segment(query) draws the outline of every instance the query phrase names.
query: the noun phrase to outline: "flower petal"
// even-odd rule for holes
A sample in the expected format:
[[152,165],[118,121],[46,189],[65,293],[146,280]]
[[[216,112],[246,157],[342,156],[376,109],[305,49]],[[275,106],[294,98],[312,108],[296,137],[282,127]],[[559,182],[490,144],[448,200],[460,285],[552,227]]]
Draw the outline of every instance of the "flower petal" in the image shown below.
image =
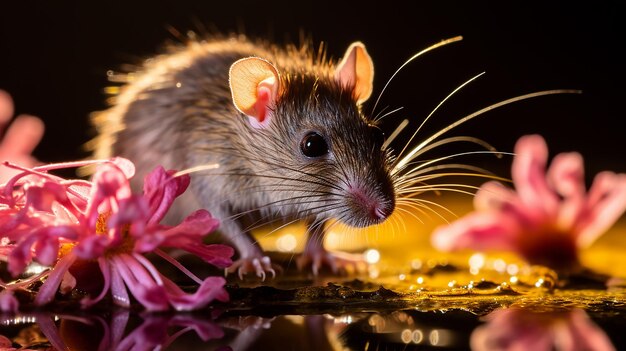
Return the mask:
[[206,234],[215,230],[219,225],[219,221],[213,218],[207,210],[197,210],[186,218],[179,225],[171,227],[161,226],[162,230],[157,231],[153,231],[153,235],[145,235],[137,236],[136,240],[135,251],[140,252],[145,252],[152,251],[158,246],[181,248],[187,245],[192,245],[202,243],[203,238]]
[[612,172],[602,172],[597,174],[590,189],[586,206],[586,211],[580,215],[576,224],[576,230],[578,234],[577,242],[580,247],[586,247],[590,245],[619,219],[626,209],[626,174],[616,174]]
[[516,223],[496,214],[484,213],[475,212],[468,215],[448,225],[436,228],[431,237],[431,243],[436,249],[444,251],[450,251],[463,249],[486,250],[515,250],[516,237],[519,231]]
[[473,201],[475,209],[479,211],[500,210],[503,206],[518,203],[520,203],[516,193],[511,189],[496,181],[490,181],[482,184],[475,196]]
[[111,264],[112,263],[108,261],[111,274],[111,293],[114,303],[120,306],[125,307],[130,307],[131,302],[126,287],[122,278],[115,266]]
[[163,311],[169,309],[168,299],[163,286],[159,285],[139,262],[137,262],[135,257],[125,254],[113,256],[112,261],[124,282],[135,298],[147,309],[153,311]]
[[50,273],[44,283],[40,288],[35,298],[35,304],[40,306],[47,304],[52,301],[61,282],[65,274],[69,268],[76,260],[76,256],[70,253],[71,254],[66,255],[59,260]]
[[514,184],[519,197],[528,207],[544,209],[544,212],[551,214],[555,213],[558,205],[558,199],[556,195],[550,188],[545,178],[545,172],[548,155],[547,145],[542,137],[538,135],[527,135],[520,138],[517,142],[515,148],[516,155],[513,161],[511,174]]
[[164,278],[164,283],[171,305],[178,311],[187,311],[201,308],[215,300],[225,302],[229,300],[228,292],[223,288],[227,281],[222,277],[218,277],[212,276],[205,279],[196,292],[192,294],[188,294],[182,291],[177,285],[167,278]]
[[128,179],[132,178],[135,174],[135,167],[133,163],[129,160],[125,158],[119,157],[115,157],[110,160],[110,162],[116,165],[119,170],[121,170],[124,175]]
[[190,178],[187,174],[179,177],[173,177],[174,171],[166,171],[160,166],[156,168],[144,178],[144,195],[148,200],[152,217],[148,221],[148,225],[156,225],[162,220],[174,201],[176,197],[180,196],[187,188],[190,182]]
[[573,152],[569,153],[562,153],[555,156],[548,171],[547,178],[562,199],[556,220],[557,227],[567,231],[572,228],[575,222],[583,209],[585,197],[584,169],[582,156],[578,153]]
[[180,248],[203,259],[206,262],[220,268],[226,268],[233,264],[232,257],[234,254],[234,249],[228,245],[216,244],[211,244],[207,245],[203,244],[191,244],[180,246]]
[[102,256],[108,246],[110,240],[107,236],[101,235],[91,235],[85,237],[81,239],[78,243],[73,249],[73,253],[79,257],[83,259],[93,259]]

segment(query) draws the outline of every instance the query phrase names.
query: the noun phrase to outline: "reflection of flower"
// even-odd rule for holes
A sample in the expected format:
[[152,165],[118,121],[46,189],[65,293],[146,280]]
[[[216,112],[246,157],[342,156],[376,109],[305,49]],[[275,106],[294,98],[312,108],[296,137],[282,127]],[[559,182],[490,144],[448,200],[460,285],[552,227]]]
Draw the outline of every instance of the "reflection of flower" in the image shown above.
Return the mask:
[[556,269],[575,268],[579,266],[578,249],[588,246],[614,224],[626,208],[626,174],[616,174],[608,171],[597,174],[589,191],[585,192],[582,156],[577,153],[563,153],[556,156],[546,173],[548,151],[544,139],[537,134],[521,137],[517,143],[512,168],[512,176],[516,191],[511,190],[496,182],[488,182],[480,188],[474,199],[475,211],[449,225],[438,229],[433,233],[432,242],[436,248],[446,251],[468,248],[476,250],[492,249],[513,251],[519,254],[532,264],[542,264]]
[[[98,302],[110,291],[115,303],[125,306],[130,304],[127,288],[135,298],[149,310],[164,310],[172,307],[180,311],[199,308],[216,299],[223,301],[229,298],[224,288],[225,279],[221,277],[210,277],[200,280],[160,248],[176,248],[185,250],[218,267],[226,267],[232,263],[233,248],[223,245],[207,245],[202,243],[203,236],[217,227],[218,223],[206,210],[197,210],[176,227],[159,224],[175,199],[185,191],[191,179],[186,175],[175,177],[174,172],[158,167],[145,178],[143,196],[131,193],[129,179],[134,173],[134,165],[127,160],[118,158],[110,161],[91,161],[43,166],[30,169],[7,163],[4,166],[22,171],[0,187],[0,232],[4,237],[0,245],[0,254],[7,255],[9,272],[14,276],[21,274],[33,259],[43,265],[54,265],[34,301],[40,305],[51,302],[60,286],[61,293],[69,291],[78,283],[69,270],[76,263],[87,260],[96,261],[102,274],[104,286],[98,297],[82,300],[85,307]],[[154,265],[143,255],[151,251],[174,265],[200,285],[195,294],[186,294],[173,282],[158,272]],[[97,162],[99,166],[91,182],[80,180],[66,180],[50,174],[46,171],[73,166],[81,166]]]
[[[44,124],[39,118],[33,116],[23,115],[18,116],[11,124],[5,134],[4,131],[13,116],[14,109],[13,102],[9,94],[4,91],[0,90],[0,162],[7,161],[19,164],[26,167],[31,167],[38,163],[31,155],[31,153],[43,136]],[[10,178],[16,171],[8,168],[0,167],[0,183]]]
[[[18,319],[35,321],[41,335],[32,340],[17,337],[12,340],[0,334],[0,350],[24,350],[37,344],[37,349],[41,349],[42,344],[49,343],[56,350],[85,349],[105,351],[112,350],[150,350],[165,349],[179,337],[192,330],[204,342],[211,340],[221,339],[224,335],[223,329],[208,316],[201,318],[183,314],[170,315],[162,314],[158,315],[148,314],[142,316],[143,321],[137,326],[131,318],[130,310],[115,310],[108,321],[99,316],[85,317],[80,317],[68,315],[52,316],[42,313],[18,316]],[[4,318],[0,320],[3,324],[10,324],[14,321],[10,318]],[[18,348],[12,348],[13,342],[21,346]],[[29,328],[28,324],[21,329],[25,330]],[[132,330],[127,329],[132,325]],[[100,337],[94,338],[94,334]]]
[[[103,339],[98,350],[150,350],[165,349],[177,338],[189,331],[193,331],[205,342],[209,340],[220,339],[224,336],[223,329],[212,321],[203,319],[194,318],[188,315],[172,315],[168,316],[160,315],[146,315],[141,325],[130,332],[122,338],[121,335],[115,335],[115,332],[123,332],[125,328],[120,328],[121,325],[112,325],[112,332],[108,341]],[[118,317],[117,322],[125,326],[128,319],[128,313]],[[176,332],[170,335],[167,331],[173,327],[179,328]]]
[[5,312],[15,313],[18,310],[19,304],[11,289],[6,289],[0,292],[0,313]]
[[611,351],[615,349],[606,334],[599,328],[593,322],[583,310],[577,309],[566,311],[552,311],[542,313],[520,308],[497,309],[485,317],[487,323],[476,328],[471,336],[470,343],[473,351],[492,350],[510,351],[517,350],[548,351],[556,350],[585,351]]

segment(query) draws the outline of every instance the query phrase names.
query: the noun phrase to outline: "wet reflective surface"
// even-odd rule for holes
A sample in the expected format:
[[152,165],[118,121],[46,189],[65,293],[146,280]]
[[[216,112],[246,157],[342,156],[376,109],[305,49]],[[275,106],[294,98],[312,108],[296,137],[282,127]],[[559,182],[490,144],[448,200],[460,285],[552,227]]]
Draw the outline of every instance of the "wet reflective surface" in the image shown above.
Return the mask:
[[145,313],[139,309],[125,310],[106,303],[82,312],[71,298],[42,311],[25,308],[21,314],[0,316],[0,348],[76,350],[291,350],[464,350],[521,349],[548,350],[577,346],[582,350],[626,350],[626,337],[622,331],[626,321],[626,283],[620,277],[626,276],[624,223],[620,223],[582,255],[582,260],[589,270],[567,275],[559,274],[545,267],[525,265],[521,260],[506,253],[481,253],[471,252],[447,255],[433,251],[428,244],[428,234],[435,223],[403,220],[402,228],[373,228],[364,232],[331,233],[326,241],[329,247],[362,254],[371,264],[367,270],[338,277],[326,272],[318,277],[295,270],[292,251],[298,251],[302,244],[301,227],[295,226],[272,233],[260,233],[259,239],[285,269],[276,279],[263,282],[251,278],[243,281],[230,275],[228,289],[231,299],[229,303],[216,303],[203,310],[183,313]]

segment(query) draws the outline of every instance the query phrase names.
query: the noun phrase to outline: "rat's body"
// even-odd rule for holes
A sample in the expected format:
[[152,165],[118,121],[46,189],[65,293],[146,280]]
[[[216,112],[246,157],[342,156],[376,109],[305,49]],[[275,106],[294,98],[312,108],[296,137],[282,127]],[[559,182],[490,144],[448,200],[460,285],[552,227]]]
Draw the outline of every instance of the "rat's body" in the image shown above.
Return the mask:
[[158,165],[179,170],[205,165],[218,164],[219,168],[193,173],[191,187],[175,205],[172,219],[180,220],[197,208],[205,208],[221,221],[220,231],[238,250],[240,258],[230,269],[241,274],[251,271],[262,277],[273,268],[249,234],[248,229],[276,218],[305,220],[309,225],[310,237],[302,264],[312,259],[315,273],[323,261],[336,270],[336,263],[321,247],[324,223],[333,217],[351,226],[363,227],[384,221],[395,209],[395,197],[388,156],[382,145],[380,131],[360,110],[360,105],[371,94],[373,71],[371,61],[362,45],[356,42],[348,50],[342,62],[337,65],[315,57],[306,49],[278,48],[237,38],[193,43],[148,61],[143,69],[133,74],[111,108],[96,115],[94,120],[100,134],[96,140],[96,157],[123,156],[133,161],[137,167],[136,186],[140,186],[144,175]]

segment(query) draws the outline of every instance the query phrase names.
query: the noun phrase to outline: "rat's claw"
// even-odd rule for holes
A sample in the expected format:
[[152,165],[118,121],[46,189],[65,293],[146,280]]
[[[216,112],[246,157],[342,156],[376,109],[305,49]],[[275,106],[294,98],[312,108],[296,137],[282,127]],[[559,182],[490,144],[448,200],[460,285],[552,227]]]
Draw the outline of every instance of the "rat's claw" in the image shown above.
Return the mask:
[[242,258],[236,261],[229,267],[225,271],[225,275],[237,272],[239,279],[243,280],[245,275],[250,272],[254,272],[263,282],[267,276],[267,272],[271,273],[273,279],[276,277],[276,272],[274,269],[270,259],[268,256],[262,256],[256,257]]
[[361,255],[350,254],[337,252],[330,253],[324,249],[317,250],[310,250],[302,254],[296,261],[298,267],[301,271],[306,266],[310,264],[313,275],[317,276],[319,274],[320,270],[323,266],[330,268],[333,274],[346,273],[363,272],[367,270],[367,264]]

